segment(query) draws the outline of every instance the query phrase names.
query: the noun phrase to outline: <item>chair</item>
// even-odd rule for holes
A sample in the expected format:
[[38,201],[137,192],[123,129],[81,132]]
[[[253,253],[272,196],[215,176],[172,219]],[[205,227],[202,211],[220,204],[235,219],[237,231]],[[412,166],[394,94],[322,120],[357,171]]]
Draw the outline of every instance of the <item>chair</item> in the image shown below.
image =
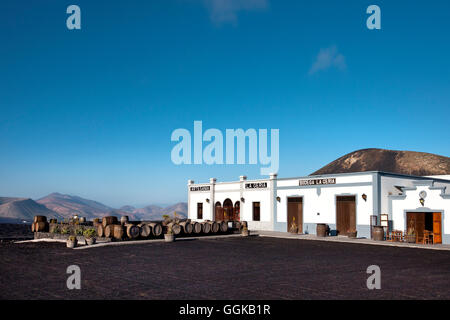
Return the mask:
[[392,243],[393,239],[393,232],[386,231],[386,241],[391,241]]
[[422,243],[425,244],[433,244],[433,233],[431,231],[425,230],[424,229],[424,233]]
[[403,232],[398,230],[393,230],[387,238],[388,241],[397,242],[403,241]]
[[404,235],[403,231],[399,230],[398,231],[397,229],[396,234],[397,241],[402,242],[404,241]]

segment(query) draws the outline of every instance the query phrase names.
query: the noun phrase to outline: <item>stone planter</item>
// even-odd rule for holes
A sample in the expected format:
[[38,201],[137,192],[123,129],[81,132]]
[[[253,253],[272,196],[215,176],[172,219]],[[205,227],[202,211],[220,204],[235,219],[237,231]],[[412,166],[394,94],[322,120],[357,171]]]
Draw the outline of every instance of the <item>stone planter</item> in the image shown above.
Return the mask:
[[76,239],[73,241],[69,239],[66,242],[67,249],[68,248],[75,248],[77,246],[78,240]]
[[164,234],[165,242],[174,242],[175,239],[174,234]]
[[92,245],[96,243],[96,238],[94,237],[92,238],[85,238],[85,241],[87,245]]

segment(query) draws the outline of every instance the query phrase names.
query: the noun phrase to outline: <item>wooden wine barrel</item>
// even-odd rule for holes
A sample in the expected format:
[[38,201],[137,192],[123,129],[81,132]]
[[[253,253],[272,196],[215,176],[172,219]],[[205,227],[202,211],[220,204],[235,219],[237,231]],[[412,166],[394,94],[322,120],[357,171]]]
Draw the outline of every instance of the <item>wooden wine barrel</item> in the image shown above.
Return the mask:
[[220,225],[215,221],[209,221],[211,222],[207,222],[211,225],[211,229],[210,231],[211,233],[215,233],[219,232],[220,228]]
[[220,229],[221,232],[226,233],[228,230],[228,223],[225,221],[219,221]]
[[46,216],[42,216],[36,215],[38,216],[34,216],[34,220],[32,220],[36,223],[37,222],[47,222],[47,220]]
[[184,233],[187,234],[191,234],[193,231],[193,224],[191,224],[191,223],[187,221],[182,221],[184,222],[180,222],[180,226],[181,226]]
[[210,233],[211,231],[211,224],[208,222],[202,222],[201,224],[202,228],[202,232],[206,234]]
[[172,222],[167,225],[167,228],[172,228],[172,231],[174,235],[179,235],[181,233],[182,229],[180,225],[180,224],[173,222]]
[[44,232],[48,231],[48,223],[46,222],[39,221],[41,222],[36,222],[35,225],[35,232]]
[[201,223],[195,222],[190,223],[192,224],[193,228],[193,233],[198,234],[202,232],[202,227]]
[[115,225],[114,225],[110,224],[112,225],[107,225],[104,229],[104,236],[108,238],[112,238],[114,235],[114,233]]
[[318,223],[316,227],[316,236],[319,237],[326,237],[327,225],[323,223]]
[[113,237],[118,240],[122,240],[123,239],[125,234],[124,231],[124,227],[121,225],[112,225],[113,227]]
[[143,238],[147,238],[151,235],[152,231],[150,226],[149,225],[145,223],[140,223],[142,224],[138,224],[138,226],[140,229],[140,236]]
[[100,237],[104,237],[104,228],[102,224],[99,224],[97,227],[97,235]]
[[128,224],[129,220],[129,217],[127,216],[122,216],[120,220],[120,223],[123,225]]
[[118,221],[117,217],[113,216],[105,216],[107,217],[103,217],[102,221],[102,225],[104,228],[108,225],[113,224],[118,224]]
[[152,231],[153,236],[158,237],[161,235],[163,231],[162,226],[160,223],[158,223],[150,222],[152,223],[148,223]]
[[126,232],[127,236],[131,239],[135,239],[139,237],[140,233],[140,228],[137,226],[133,224],[125,224]]

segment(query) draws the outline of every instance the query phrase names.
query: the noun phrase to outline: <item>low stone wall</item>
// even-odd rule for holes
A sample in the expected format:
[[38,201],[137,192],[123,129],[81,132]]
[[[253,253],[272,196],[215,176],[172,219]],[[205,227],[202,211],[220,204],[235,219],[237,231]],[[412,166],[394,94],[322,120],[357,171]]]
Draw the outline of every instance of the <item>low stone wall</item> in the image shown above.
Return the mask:
[[[34,235],[34,239],[49,239],[66,240],[68,239],[70,235],[66,235],[54,233],[46,232],[35,232]],[[102,242],[111,242],[111,238],[103,238],[97,237],[95,241],[99,243]],[[85,237],[83,236],[77,236],[77,239],[79,243],[85,243]]]

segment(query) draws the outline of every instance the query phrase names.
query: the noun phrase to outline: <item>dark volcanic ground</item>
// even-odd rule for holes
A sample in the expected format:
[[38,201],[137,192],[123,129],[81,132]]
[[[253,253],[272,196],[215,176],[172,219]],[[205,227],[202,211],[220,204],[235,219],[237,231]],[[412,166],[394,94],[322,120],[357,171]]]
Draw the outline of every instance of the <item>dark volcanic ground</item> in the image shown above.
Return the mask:
[[33,239],[33,234],[31,231],[31,225],[29,224],[22,224],[4,223],[0,223],[0,241],[4,241],[14,239]]
[[[412,299],[450,299],[450,251],[442,251],[302,240],[293,240],[257,237],[182,241],[136,245],[102,247],[83,250],[68,249],[61,243],[0,244],[0,299],[203,299]],[[66,268],[73,263],[81,268],[82,290],[68,290],[66,286],[67,277]],[[367,267],[374,264],[381,267],[381,290],[367,290]]]

